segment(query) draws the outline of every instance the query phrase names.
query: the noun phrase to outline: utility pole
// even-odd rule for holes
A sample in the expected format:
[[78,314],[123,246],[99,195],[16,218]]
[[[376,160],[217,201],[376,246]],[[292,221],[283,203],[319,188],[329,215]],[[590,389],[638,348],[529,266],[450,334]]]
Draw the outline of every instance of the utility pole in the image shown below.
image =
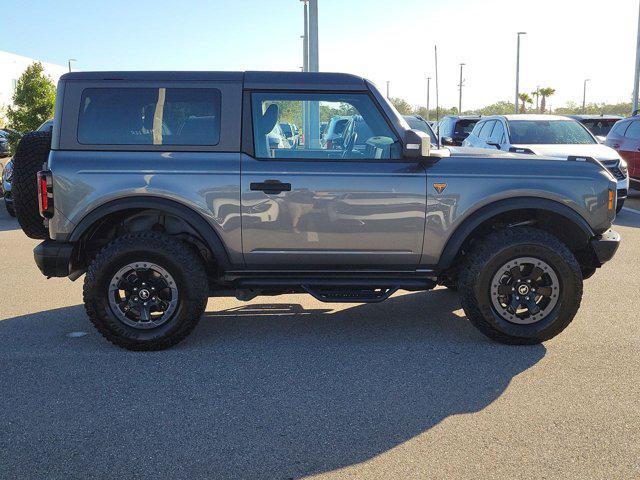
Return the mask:
[[72,71],[72,67],[71,66],[72,62],[76,62],[78,60],[74,59],[68,59],[68,71],[70,72]]
[[640,85],[640,11],[639,13],[638,25],[637,38],[636,55],[635,72],[634,87],[633,94],[633,115],[637,114],[638,108]]
[[462,116],[462,98],[463,78],[463,67],[467,64],[463,63],[460,63],[460,73],[459,94],[459,103],[458,114]]
[[[308,0],[300,0],[303,4],[303,34],[301,37],[303,41],[303,63],[302,72],[309,72],[309,30],[308,7]],[[309,102],[302,102],[302,130],[304,137],[304,148],[308,150],[309,146],[308,133],[310,129]]]
[[427,102],[426,107],[427,111],[426,115],[426,119],[428,122],[430,115],[429,111],[430,105],[430,83],[431,77],[427,77]]
[[309,35],[308,28],[309,24],[308,17],[308,7],[307,0],[301,0],[303,3],[303,9],[304,23],[303,34],[301,37],[303,40],[303,71],[309,71]]
[[587,83],[588,81],[589,83],[590,79],[586,79],[584,80],[583,89],[583,95],[582,110],[583,114],[586,114],[586,89]]
[[390,82],[388,79],[386,82],[386,97],[389,101],[390,99]]
[[524,32],[517,32],[517,51],[516,74],[516,80],[515,103],[515,113],[518,114],[519,112],[519,84],[520,62],[520,51],[521,35],[527,34]]
[[[309,60],[309,72],[319,72],[319,41],[318,26],[319,22],[318,15],[318,0],[309,0],[308,34]],[[320,148],[320,116],[319,101],[308,101],[309,109],[309,129],[305,134],[305,142],[308,137],[310,148]]]

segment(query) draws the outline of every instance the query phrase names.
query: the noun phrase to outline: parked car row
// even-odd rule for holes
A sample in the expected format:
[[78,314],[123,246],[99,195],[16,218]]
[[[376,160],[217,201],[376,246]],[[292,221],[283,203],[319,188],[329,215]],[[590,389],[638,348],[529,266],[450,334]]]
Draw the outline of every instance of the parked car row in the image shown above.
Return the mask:
[[498,115],[484,117],[478,121],[469,135],[463,142],[463,146],[478,148],[495,149],[514,153],[539,155],[561,159],[591,157],[601,162],[613,174],[617,181],[617,212],[621,209],[628,194],[629,180],[626,163],[615,150],[598,142],[594,136],[585,126],[573,119],[561,116],[536,114],[526,115]]

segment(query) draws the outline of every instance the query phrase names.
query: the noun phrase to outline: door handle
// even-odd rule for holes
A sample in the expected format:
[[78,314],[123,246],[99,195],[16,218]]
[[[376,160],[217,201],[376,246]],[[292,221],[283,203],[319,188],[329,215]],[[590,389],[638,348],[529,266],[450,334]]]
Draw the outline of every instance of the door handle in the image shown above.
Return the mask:
[[291,191],[291,183],[284,183],[278,180],[266,180],[263,182],[252,182],[250,185],[250,190],[255,191],[262,191],[266,194],[276,194],[280,193],[284,191]]

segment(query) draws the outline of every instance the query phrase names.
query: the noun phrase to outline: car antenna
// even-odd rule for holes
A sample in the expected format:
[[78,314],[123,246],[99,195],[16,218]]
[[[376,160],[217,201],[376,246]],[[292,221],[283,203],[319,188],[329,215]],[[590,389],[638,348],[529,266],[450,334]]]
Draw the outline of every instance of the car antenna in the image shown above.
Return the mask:
[[439,95],[438,72],[438,60],[437,45],[434,45],[435,61],[435,82],[436,104],[436,120],[437,124],[436,128],[437,140],[437,149],[441,149],[440,136],[439,111]]

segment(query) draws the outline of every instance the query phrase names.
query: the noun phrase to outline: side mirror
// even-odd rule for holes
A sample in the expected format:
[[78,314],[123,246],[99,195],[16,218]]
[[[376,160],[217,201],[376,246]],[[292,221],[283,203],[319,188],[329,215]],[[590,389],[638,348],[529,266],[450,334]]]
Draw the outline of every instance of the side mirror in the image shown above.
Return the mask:
[[442,137],[442,144],[446,146],[455,146],[454,143],[453,139],[450,137]]
[[403,151],[403,155],[407,158],[413,158],[418,159],[430,157],[431,140],[430,136],[424,132],[412,129],[406,131],[404,140]]
[[498,149],[499,150],[501,149],[501,145],[499,143],[492,141],[489,140],[485,142],[487,145],[492,146]]

